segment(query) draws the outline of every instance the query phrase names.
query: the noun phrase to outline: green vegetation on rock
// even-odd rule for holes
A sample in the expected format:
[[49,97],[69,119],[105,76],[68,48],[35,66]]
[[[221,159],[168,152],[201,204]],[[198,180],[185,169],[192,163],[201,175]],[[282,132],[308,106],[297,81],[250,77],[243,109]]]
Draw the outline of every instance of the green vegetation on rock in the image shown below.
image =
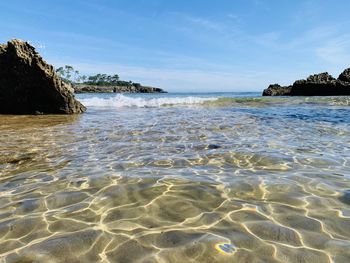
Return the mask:
[[143,86],[139,83],[137,83],[130,81],[125,81],[120,79],[118,74],[111,75],[103,74],[89,75],[91,76],[82,75],[76,70],[72,66],[66,65],[63,67],[59,67],[56,72],[64,82],[71,84],[76,94],[77,93],[104,93],[109,92],[144,93],[161,93],[166,92],[159,88]]
[[102,74],[90,75],[92,76],[81,75],[78,70],[75,70],[72,66],[66,65],[63,67],[59,67],[55,72],[60,76],[62,80],[68,83],[75,84],[81,84],[99,86],[124,86],[129,87],[133,86],[137,88],[141,87],[141,83],[135,83],[131,81],[125,81],[120,79],[118,74],[112,75]]

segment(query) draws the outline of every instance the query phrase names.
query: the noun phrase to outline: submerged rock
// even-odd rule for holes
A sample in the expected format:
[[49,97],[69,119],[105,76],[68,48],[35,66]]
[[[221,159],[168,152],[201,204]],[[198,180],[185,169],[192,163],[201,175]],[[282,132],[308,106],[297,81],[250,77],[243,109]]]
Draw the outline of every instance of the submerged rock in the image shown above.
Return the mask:
[[219,145],[214,144],[210,144],[206,147],[211,150],[214,149],[218,149],[222,147]]
[[293,85],[286,87],[282,87],[277,84],[271,85],[263,91],[263,96],[331,96],[350,95],[350,69],[347,69],[336,79],[326,72],[309,76],[307,79],[299,80],[295,81]]
[[350,205],[350,190],[345,190],[347,191],[344,191],[343,195],[340,197],[339,198],[340,201],[348,205]]
[[0,44],[0,114],[72,114],[85,112],[86,108],[78,101],[74,97],[71,86],[63,82],[55,72],[53,66],[47,64],[29,43],[19,40],[12,40],[5,44]]

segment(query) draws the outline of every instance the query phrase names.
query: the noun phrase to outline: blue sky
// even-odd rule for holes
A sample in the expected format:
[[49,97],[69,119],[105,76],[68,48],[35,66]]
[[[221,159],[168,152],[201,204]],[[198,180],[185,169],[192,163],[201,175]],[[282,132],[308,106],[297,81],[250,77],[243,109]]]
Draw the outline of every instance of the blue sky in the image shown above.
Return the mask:
[[31,42],[48,62],[56,66],[69,64],[85,74],[100,73],[118,73],[122,79],[138,81],[144,84],[161,87],[169,91],[260,91],[271,83],[289,84],[312,73],[327,71],[337,76],[343,69],[350,66],[350,1],[346,0],[331,1],[321,0],[181,0],[113,0],[63,0],[57,1],[35,0],[0,1],[0,42],[5,42],[9,39],[18,38]]

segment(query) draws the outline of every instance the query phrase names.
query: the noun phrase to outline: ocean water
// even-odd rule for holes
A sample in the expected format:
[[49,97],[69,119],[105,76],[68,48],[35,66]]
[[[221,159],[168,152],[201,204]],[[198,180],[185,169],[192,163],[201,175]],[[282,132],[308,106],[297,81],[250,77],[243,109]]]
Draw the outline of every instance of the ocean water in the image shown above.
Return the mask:
[[349,263],[350,257],[350,97],[304,97],[292,98],[262,97],[256,93],[212,93],[208,94],[84,94],[76,96],[89,108],[85,114],[77,116],[0,116],[0,262],[248,262],[290,262],[321,263],[326,262]]

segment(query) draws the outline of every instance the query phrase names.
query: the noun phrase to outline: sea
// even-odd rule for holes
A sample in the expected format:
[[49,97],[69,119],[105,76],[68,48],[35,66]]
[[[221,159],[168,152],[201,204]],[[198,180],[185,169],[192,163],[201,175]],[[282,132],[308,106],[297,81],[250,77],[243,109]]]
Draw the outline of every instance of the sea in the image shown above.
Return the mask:
[[114,94],[79,94],[75,96],[87,107],[87,112],[79,115],[0,116],[0,262],[121,262],[159,263],[172,262],[301,263],[350,263],[350,97],[261,97],[261,93],[175,93],[153,94]]

